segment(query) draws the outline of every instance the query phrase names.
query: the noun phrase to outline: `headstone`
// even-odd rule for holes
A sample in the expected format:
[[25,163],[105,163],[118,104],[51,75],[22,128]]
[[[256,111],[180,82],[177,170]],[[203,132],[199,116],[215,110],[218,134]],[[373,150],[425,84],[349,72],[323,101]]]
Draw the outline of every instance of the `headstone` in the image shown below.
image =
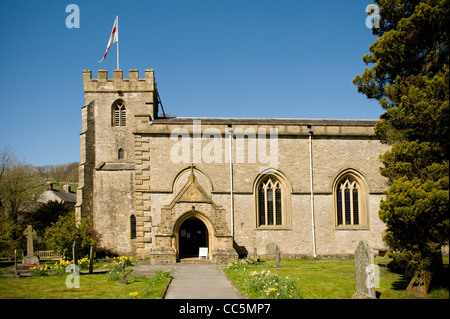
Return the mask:
[[272,242],[271,242],[266,245],[266,254],[270,255],[274,255],[276,254],[276,250],[277,246],[276,243]]
[[27,255],[23,257],[22,263],[26,265],[34,264],[38,265],[39,261],[38,257],[34,256],[33,239],[34,239],[38,236],[36,236],[36,232],[33,230],[31,225],[28,225],[26,230],[24,231],[23,235],[26,236],[27,240]]
[[276,263],[276,267],[281,267],[280,261],[281,259],[280,252],[279,248],[277,244],[273,242],[270,242],[270,243],[266,245],[266,254],[273,255],[275,255]]
[[119,279],[118,283],[121,284],[127,285],[128,283],[126,279],[125,278],[125,261],[126,260],[122,259],[122,266],[121,264],[122,270],[122,276],[121,274],[122,278],[120,279]]
[[374,283],[375,278],[373,269],[374,265],[374,257],[367,242],[361,240],[355,252],[356,283],[357,292],[351,297],[354,299],[367,299],[376,298],[375,284]]
[[280,250],[278,246],[276,246],[276,267],[279,268],[281,267],[281,255]]

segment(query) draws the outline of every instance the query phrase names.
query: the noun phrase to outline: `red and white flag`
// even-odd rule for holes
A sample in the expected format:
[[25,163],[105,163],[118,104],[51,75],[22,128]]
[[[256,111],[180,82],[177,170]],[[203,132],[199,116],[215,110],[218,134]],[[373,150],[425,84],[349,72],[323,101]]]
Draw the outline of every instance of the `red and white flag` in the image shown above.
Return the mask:
[[107,46],[106,51],[101,61],[98,62],[103,62],[105,59],[108,53],[111,44],[118,42],[118,17],[117,15],[112,29],[112,30]]

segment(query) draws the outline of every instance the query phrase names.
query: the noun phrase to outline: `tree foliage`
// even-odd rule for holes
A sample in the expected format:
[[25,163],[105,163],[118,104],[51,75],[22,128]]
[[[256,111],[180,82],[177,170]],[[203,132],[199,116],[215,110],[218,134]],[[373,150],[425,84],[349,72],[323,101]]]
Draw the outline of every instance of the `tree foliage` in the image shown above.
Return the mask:
[[11,219],[17,224],[19,215],[19,214],[24,211],[32,205],[34,201],[33,194],[31,190],[37,181],[37,176],[35,168],[31,165],[23,161],[19,161],[9,149],[7,148],[0,151],[0,207],[3,211],[5,216]]
[[58,250],[66,256],[72,256],[72,250],[73,244],[75,241],[80,256],[88,255],[90,247],[96,244],[96,239],[91,236],[92,232],[91,224],[92,224],[91,220],[87,218],[82,218],[77,225],[77,223],[73,212],[64,216],[60,216],[58,220],[45,230],[44,241],[47,247],[51,249]]
[[15,235],[17,232],[17,227],[15,223],[10,219],[0,215],[0,256],[12,256],[15,249],[17,249],[20,243],[18,239],[17,239]]
[[448,41],[449,7],[448,0],[376,0],[381,17],[379,28],[372,28],[373,34],[379,36],[375,42],[369,48],[370,54],[363,55],[363,61],[367,64],[374,64],[370,69],[366,68],[362,76],[357,75],[354,80],[359,92],[364,93],[368,98],[381,100],[386,94],[386,84],[399,84],[399,80],[406,79],[410,76],[424,75],[429,76],[435,74],[441,70],[443,65],[448,65],[449,54]]
[[57,222],[60,216],[64,216],[68,214],[72,209],[65,203],[57,201],[48,201],[47,203],[41,204],[37,210],[33,213],[27,214],[26,223],[32,225],[33,229],[37,231],[39,235],[42,235],[47,227],[51,226],[51,224]]
[[386,223],[387,229],[384,239],[389,246],[401,251],[411,251],[410,255],[418,256],[417,265],[417,277],[411,284],[426,294],[430,283],[432,272],[439,268],[440,247],[449,243],[448,199],[449,195],[449,133],[448,129],[449,113],[449,59],[448,42],[449,0],[377,0],[381,17],[380,28],[372,28],[373,34],[380,36],[369,48],[370,54],[363,56],[363,61],[372,67],[365,69],[362,76],[358,75],[353,80],[359,91],[371,99],[377,99],[385,111],[381,116],[375,127],[375,132],[382,142],[392,146],[390,150],[381,156],[382,163],[381,174],[388,178],[390,187],[385,200],[380,205],[380,219]]
[[[37,199],[44,189],[44,184],[48,181],[63,183],[77,183],[78,171],[78,162],[62,165],[49,165],[36,167],[18,159],[8,146],[0,150],[0,255],[11,255],[14,249],[23,249],[25,244],[23,232],[27,225],[31,224],[40,236],[45,233],[45,249],[56,249],[62,251],[70,256],[73,242],[76,241],[81,253],[87,253],[91,245],[98,239],[96,233],[90,226],[90,220],[82,220],[78,226],[75,223],[75,217],[66,204],[55,201],[51,201],[45,204],[37,204]],[[42,242],[36,242],[36,247],[41,248]]]

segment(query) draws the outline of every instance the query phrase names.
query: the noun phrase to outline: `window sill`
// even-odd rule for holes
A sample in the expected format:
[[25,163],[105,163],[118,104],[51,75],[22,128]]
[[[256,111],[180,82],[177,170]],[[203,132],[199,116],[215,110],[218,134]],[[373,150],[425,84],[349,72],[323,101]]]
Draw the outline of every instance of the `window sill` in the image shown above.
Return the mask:
[[263,230],[261,231],[272,230],[283,230],[287,231],[291,230],[291,228],[286,226],[280,225],[276,226],[260,226],[255,228],[256,231]]
[[335,226],[334,230],[362,230],[367,231],[371,229],[367,226],[361,225],[338,225],[340,226]]

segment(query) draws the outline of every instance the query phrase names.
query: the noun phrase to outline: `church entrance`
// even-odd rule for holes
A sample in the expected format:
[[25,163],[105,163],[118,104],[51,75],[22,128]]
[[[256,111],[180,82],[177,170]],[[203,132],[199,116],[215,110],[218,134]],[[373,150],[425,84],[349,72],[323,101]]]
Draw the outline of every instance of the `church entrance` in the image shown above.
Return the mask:
[[191,217],[184,221],[181,225],[179,229],[179,258],[190,258],[199,256],[199,247],[209,247],[208,243],[209,239],[208,232],[206,225],[199,219],[194,217]]

